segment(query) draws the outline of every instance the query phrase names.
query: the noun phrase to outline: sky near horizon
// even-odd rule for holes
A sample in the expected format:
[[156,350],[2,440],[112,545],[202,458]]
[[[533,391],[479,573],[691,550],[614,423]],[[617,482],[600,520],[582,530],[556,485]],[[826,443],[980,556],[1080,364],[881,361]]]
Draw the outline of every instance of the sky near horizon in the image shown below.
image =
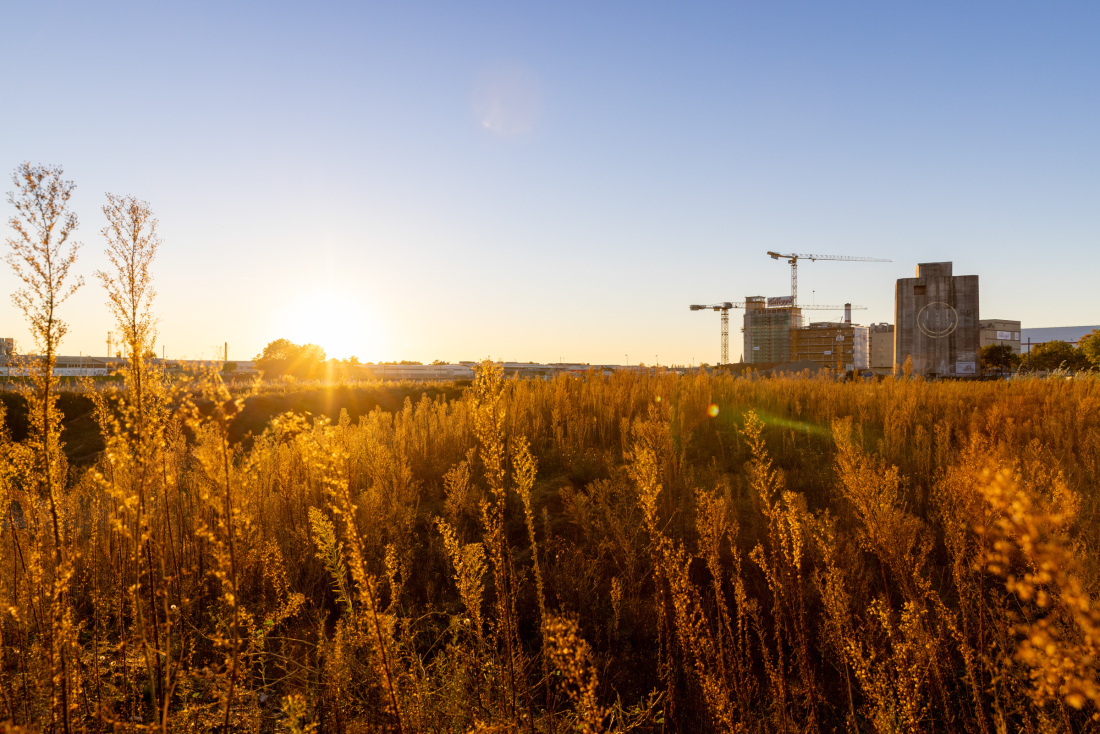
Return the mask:
[[[980,275],[981,318],[1021,319],[1024,328],[1100,324],[1100,5],[1093,3],[813,3],[485,2],[319,3],[0,2],[0,191],[11,191],[10,173],[23,161],[60,165],[74,182],[83,287],[61,310],[71,328],[60,353],[102,355],[112,322],[93,271],[106,266],[102,236],[104,192],[147,199],[159,219],[163,243],[154,268],[159,339],[169,357],[213,357],[228,342],[230,359],[249,359],[276,337],[319,343],[332,356],[372,361],[410,359],[681,363],[716,362],[719,348],[719,314],[690,312],[688,305],[790,293],[790,267],[767,257],[766,250],[890,258],[890,263],[806,263],[799,266],[799,302],[863,305],[856,322],[893,322],[893,283],[921,262],[952,260],[956,274]],[[10,268],[0,263],[0,330],[30,350],[28,329],[6,295],[18,288]],[[741,354],[740,314],[731,313],[731,358]],[[2,229],[14,211],[4,198]]]

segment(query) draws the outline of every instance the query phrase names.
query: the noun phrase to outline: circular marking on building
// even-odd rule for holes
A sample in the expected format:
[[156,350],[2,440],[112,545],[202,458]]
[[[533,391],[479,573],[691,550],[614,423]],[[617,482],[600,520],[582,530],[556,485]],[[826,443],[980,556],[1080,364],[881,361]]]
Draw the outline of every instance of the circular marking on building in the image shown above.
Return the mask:
[[917,328],[925,335],[931,338],[944,338],[954,332],[958,324],[958,312],[946,302],[932,302],[923,307],[917,316]]

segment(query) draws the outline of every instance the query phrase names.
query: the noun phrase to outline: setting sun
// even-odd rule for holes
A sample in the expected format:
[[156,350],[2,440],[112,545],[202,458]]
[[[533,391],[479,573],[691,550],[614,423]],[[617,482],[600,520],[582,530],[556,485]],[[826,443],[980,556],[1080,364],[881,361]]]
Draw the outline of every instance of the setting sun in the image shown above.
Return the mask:
[[310,294],[289,301],[273,320],[270,340],[285,338],[296,343],[312,343],[321,346],[330,358],[345,359],[354,355],[361,361],[371,361],[378,358],[384,345],[383,330],[367,304],[353,296],[337,293],[315,291]]

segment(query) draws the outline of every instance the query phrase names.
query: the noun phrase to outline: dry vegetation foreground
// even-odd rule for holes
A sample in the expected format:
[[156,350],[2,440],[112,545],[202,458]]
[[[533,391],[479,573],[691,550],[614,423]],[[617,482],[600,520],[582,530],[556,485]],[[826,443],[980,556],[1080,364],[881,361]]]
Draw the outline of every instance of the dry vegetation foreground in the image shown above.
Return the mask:
[[867,383],[668,374],[561,377],[549,382],[502,380],[498,365],[485,364],[473,386],[329,421],[292,411],[249,424],[253,438],[241,443],[238,418],[247,405],[212,378],[181,395],[147,364],[116,393],[92,397],[104,451],[86,467],[68,466],[46,405],[32,396],[27,438],[0,442],[0,718],[34,731],[568,732],[573,731],[928,732],[1093,731],[1099,710],[1100,379],[1028,379],[978,383],[893,380]]

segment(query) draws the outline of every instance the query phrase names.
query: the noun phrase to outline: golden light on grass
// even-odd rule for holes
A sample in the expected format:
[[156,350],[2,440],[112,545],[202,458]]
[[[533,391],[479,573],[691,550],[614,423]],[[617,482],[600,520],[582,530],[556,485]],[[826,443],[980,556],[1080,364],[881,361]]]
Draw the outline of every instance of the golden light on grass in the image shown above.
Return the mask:
[[[153,264],[151,210],[136,198],[118,198],[110,210],[129,213],[106,239],[115,268],[102,276],[133,357],[118,381],[73,390],[40,365],[21,402],[0,400],[0,421],[30,424],[24,438],[0,429],[0,713],[5,730],[71,732],[273,731],[280,707],[289,731],[405,732],[848,731],[964,733],[1094,731],[1100,722],[1100,542],[1100,377],[941,383],[889,378],[877,383],[640,371],[522,380],[504,377],[502,364],[483,362],[472,385],[409,383],[324,384],[236,385],[216,374],[174,375],[149,360],[145,314],[154,290],[140,263]],[[36,227],[35,212],[63,224],[68,186],[56,169],[26,168],[18,180],[26,236],[8,242],[23,270],[29,319],[47,348],[65,333],[53,312],[62,300],[36,298],[37,274],[57,252]],[[351,297],[316,291],[286,303],[280,333],[345,355],[371,348],[381,333],[368,307]],[[85,405],[96,425],[62,422],[62,411]]]

